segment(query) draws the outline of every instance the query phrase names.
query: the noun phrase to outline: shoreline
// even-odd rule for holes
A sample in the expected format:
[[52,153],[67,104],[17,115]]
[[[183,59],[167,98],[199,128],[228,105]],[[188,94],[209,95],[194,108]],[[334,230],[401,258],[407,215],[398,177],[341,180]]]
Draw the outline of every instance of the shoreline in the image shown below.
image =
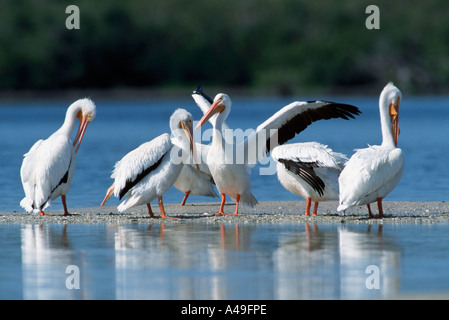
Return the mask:
[[[81,97],[90,97],[95,100],[144,100],[172,98],[188,98],[197,85],[182,85],[184,86],[164,87],[126,87],[104,88],[73,88],[54,90],[37,89],[35,90],[28,89],[18,90],[4,90],[0,91],[0,102],[7,103],[23,103],[33,101],[70,100],[75,100]],[[274,89],[269,91],[267,88],[249,87],[224,87],[213,85],[205,85],[207,91],[214,92],[226,92],[234,97],[243,97],[247,98],[264,96],[272,97],[295,98],[315,96],[320,97],[346,97],[350,96],[361,97],[378,97],[378,87],[369,89],[355,87],[350,89],[344,88],[304,88],[289,94],[281,94]],[[415,93],[411,93],[408,97],[413,98],[425,96],[430,96],[445,97],[449,96],[449,91],[426,91],[419,94]]]
[[[246,224],[300,224],[307,223],[338,224],[346,223],[351,224],[391,224],[395,225],[406,224],[449,224],[449,203],[439,202],[384,201],[384,218],[380,219],[374,218],[369,220],[366,206],[356,207],[347,210],[345,214],[336,212],[337,201],[320,202],[317,216],[309,217],[304,216],[305,206],[305,201],[268,201],[259,203],[256,207],[252,208],[241,206],[240,211],[242,215],[215,216],[215,212],[219,209],[219,202],[189,203],[180,208],[177,204],[165,204],[166,215],[179,219],[173,219],[149,218],[146,206],[140,206],[132,208],[123,213],[119,213],[115,206],[83,208],[69,208],[71,216],[62,216],[62,210],[46,210],[46,214],[53,214],[53,216],[42,217],[38,214],[22,212],[0,212],[0,224],[91,224],[168,223]],[[234,202],[230,202],[225,207],[225,212],[232,213],[234,209]],[[159,216],[159,207],[153,203],[152,207],[155,216]],[[377,206],[372,204],[373,214],[377,215]]]

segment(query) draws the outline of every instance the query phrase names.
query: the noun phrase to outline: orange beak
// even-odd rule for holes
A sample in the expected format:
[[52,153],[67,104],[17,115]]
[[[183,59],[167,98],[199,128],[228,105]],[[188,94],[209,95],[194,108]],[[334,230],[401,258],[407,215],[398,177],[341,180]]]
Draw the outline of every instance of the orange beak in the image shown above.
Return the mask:
[[214,102],[209,109],[204,115],[199,122],[196,127],[195,130],[202,126],[205,123],[214,115],[217,113],[222,113],[225,108],[226,107],[222,104],[221,103],[221,99]]
[[196,149],[196,145],[193,136],[193,128],[190,122],[187,126],[184,122],[181,122],[180,124],[186,135],[189,140],[190,144],[190,150],[193,156],[194,163],[196,166],[199,171],[197,152]]
[[108,189],[105,197],[103,201],[100,205],[100,206],[104,206],[104,205],[107,201],[112,195],[114,193],[115,183],[113,183]]
[[399,123],[399,118],[398,120],[399,114],[399,110],[400,98],[398,98],[395,103],[391,103],[389,112],[390,114],[392,126],[393,136],[394,142],[396,147],[397,147],[399,134],[400,134]]
[[80,123],[77,134],[74,140],[73,146],[75,147],[75,146],[78,142],[78,146],[76,148],[75,153],[77,153],[81,144],[83,138],[88,124],[90,123],[91,115],[89,114],[86,116],[85,117],[84,114],[80,117]]

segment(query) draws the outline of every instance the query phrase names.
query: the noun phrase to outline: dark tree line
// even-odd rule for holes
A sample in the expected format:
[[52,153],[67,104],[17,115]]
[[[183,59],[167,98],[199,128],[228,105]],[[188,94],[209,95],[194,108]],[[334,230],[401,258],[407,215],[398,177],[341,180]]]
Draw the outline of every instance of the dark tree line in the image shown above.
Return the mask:
[[[277,92],[292,93],[298,90],[327,90],[378,89],[391,79],[412,93],[446,92],[449,78],[449,2],[445,0],[409,1],[252,0],[168,0],[100,1],[2,0],[0,15],[0,90],[37,89],[159,87],[194,86],[198,84],[261,89],[273,89]],[[365,26],[366,14],[365,9],[370,3],[380,7],[380,30],[368,30]],[[65,9],[71,3],[80,8],[80,30],[68,30],[65,26],[66,14]]]

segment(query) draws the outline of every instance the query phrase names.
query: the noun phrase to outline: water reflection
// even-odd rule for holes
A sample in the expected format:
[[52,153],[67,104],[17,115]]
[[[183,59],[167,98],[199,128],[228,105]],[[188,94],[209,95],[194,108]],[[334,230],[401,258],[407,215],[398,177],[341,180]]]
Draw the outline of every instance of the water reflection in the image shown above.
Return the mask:
[[[400,267],[399,262],[399,250],[390,242],[382,237],[382,225],[376,227],[368,226],[366,234],[343,229],[339,230],[339,245],[341,292],[341,298],[346,299],[363,298],[367,298],[379,296],[386,297],[399,294],[399,271]],[[366,284],[370,276],[374,274],[377,270],[381,271],[377,286],[375,283]],[[372,290],[367,290],[367,286],[371,287],[375,285],[383,290],[376,290],[375,286]],[[373,227],[378,232],[371,232]]]
[[229,299],[232,289],[233,281],[228,278],[240,277],[239,272],[245,272],[242,268],[242,258],[232,252],[249,251],[250,236],[255,227],[245,227],[241,233],[239,226],[191,225],[187,224],[171,225],[159,224],[161,225],[151,225],[147,228],[132,226],[118,226],[115,231],[116,271],[117,299],[182,299]]
[[65,285],[66,277],[65,270],[67,266],[75,264],[74,256],[69,246],[66,232],[67,226],[64,226],[61,232],[55,232],[46,226],[40,225],[25,225],[21,230],[21,238],[22,242],[21,249],[22,253],[23,295],[23,299],[74,299],[79,298],[78,290],[67,290]]
[[[289,235],[279,238],[279,247],[274,251],[273,258],[276,277],[276,299],[324,299],[328,298],[351,299],[361,299],[387,297],[399,292],[399,249],[387,240],[382,238],[382,225],[373,227],[360,228],[356,231],[349,228],[338,228],[322,230],[315,224],[310,225],[306,224],[305,231],[296,235]],[[365,284],[372,273],[367,273],[367,266],[375,266],[379,268],[379,290]],[[372,228],[377,229],[374,233]]]
[[[61,225],[25,225],[20,227],[21,239],[23,298],[29,299],[355,299],[387,297],[399,293],[400,265],[400,249],[387,237],[383,237],[382,226],[345,227],[311,224],[293,226],[273,225],[163,224],[142,224],[99,226]],[[65,270],[70,264],[79,267],[80,289],[68,290],[65,283],[70,275]],[[376,266],[379,270],[379,288],[369,289],[366,280],[374,274],[367,272],[367,266]]]

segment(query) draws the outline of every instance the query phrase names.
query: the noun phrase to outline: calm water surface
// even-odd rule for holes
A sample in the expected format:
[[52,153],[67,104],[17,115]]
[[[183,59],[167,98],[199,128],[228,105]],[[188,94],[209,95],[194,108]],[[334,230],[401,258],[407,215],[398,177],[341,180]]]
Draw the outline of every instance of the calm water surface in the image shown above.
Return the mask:
[[[190,111],[196,120],[200,120],[201,112],[190,98],[174,100],[116,101],[97,100],[97,117],[88,128],[85,138],[78,154],[75,174],[68,197],[69,208],[98,206],[111,182],[110,175],[115,163],[131,150],[165,132],[169,132],[168,119],[177,107],[183,107]],[[406,163],[403,176],[399,184],[386,200],[443,201],[449,200],[449,170],[446,164],[449,157],[448,141],[449,97],[404,97],[400,109],[400,134],[399,145],[405,152]],[[0,211],[21,211],[19,203],[24,196],[19,173],[23,156],[37,139],[46,138],[62,125],[67,106],[73,101],[53,101],[34,103],[0,103],[0,163],[1,194]],[[350,103],[359,107],[363,113],[355,120],[348,121],[337,119],[315,122],[291,142],[317,141],[328,145],[336,151],[351,155],[354,149],[381,142],[378,98],[327,97],[328,100]],[[237,97],[233,99],[232,111],[227,121],[230,127],[246,129],[255,128],[280,108],[295,99],[247,99]],[[280,200],[302,200],[282,188],[275,175],[259,175],[259,169],[270,164],[265,164],[254,168],[251,177],[253,192],[259,201]],[[164,198],[166,203],[179,203],[183,195],[173,187]],[[210,201],[212,198],[192,197],[190,201]],[[62,209],[58,198],[50,209]],[[108,203],[115,206],[119,203],[117,199],[111,198]],[[202,135],[197,130],[195,140],[201,141]],[[203,143],[210,143],[210,137],[203,136]],[[312,97],[301,97],[297,100],[306,100]]]
[[[416,226],[343,226],[310,224],[300,225],[277,225],[137,224],[120,226],[98,225],[0,225],[0,299],[364,299],[397,297],[401,295],[447,293],[449,289],[448,225]],[[68,289],[75,273],[69,270],[69,265],[78,268],[79,289]],[[377,274],[377,287],[370,287],[371,279]]]

